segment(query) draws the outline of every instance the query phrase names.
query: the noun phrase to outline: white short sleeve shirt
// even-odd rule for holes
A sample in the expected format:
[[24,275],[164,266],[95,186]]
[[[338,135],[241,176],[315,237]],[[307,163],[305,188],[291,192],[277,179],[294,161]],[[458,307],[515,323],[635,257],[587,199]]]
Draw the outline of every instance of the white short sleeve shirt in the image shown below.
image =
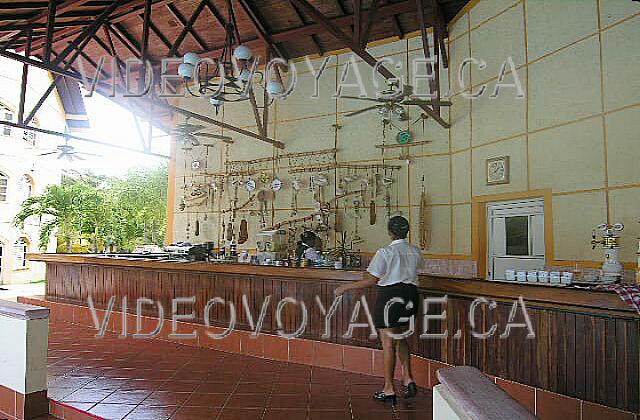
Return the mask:
[[399,239],[391,242],[391,244],[378,250],[368,266],[367,271],[372,275],[379,278],[378,286],[387,286],[399,283],[404,283],[417,285],[417,275],[424,265],[424,260],[421,252],[419,248],[411,244],[405,239]]

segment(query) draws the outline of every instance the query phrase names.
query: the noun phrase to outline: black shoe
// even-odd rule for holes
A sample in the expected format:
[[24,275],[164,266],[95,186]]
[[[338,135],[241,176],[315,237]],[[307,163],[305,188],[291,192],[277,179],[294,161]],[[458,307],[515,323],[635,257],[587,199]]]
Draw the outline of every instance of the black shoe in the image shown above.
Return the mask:
[[414,398],[417,394],[417,386],[415,382],[410,382],[405,388],[404,398]]
[[391,401],[394,406],[397,402],[397,398],[395,394],[388,395],[383,391],[381,391],[374,394],[373,397],[375,400],[383,402]]

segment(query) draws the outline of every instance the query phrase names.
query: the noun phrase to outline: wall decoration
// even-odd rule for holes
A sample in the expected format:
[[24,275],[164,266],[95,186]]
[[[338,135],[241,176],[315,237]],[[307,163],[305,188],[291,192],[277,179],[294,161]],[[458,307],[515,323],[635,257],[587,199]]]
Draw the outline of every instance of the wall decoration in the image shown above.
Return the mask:
[[509,156],[503,156],[501,157],[491,158],[487,159],[486,164],[486,180],[487,185],[491,185],[508,184],[510,181],[510,174],[509,172],[510,160]]

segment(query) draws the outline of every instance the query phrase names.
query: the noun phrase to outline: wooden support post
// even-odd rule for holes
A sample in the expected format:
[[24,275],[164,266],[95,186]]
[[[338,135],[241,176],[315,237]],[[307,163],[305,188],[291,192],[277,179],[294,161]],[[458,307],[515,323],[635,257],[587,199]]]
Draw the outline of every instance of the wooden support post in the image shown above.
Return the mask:
[[377,17],[377,13],[379,8],[380,0],[373,0],[366,20],[366,25],[361,39],[360,46],[363,49],[365,49],[369,39],[372,26],[375,21]]
[[[424,6],[422,0],[416,0],[416,13],[420,27],[422,42],[423,52],[425,59],[430,60],[431,57],[424,13]],[[436,83],[436,79],[432,77],[429,81],[430,94],[438,96],[432,100],[434,104],[433,109],[440,116],[439,109],[440,106],[439,101],[439,87]],[[429,75],[434,75],[434,67],[431,61],[427,61],[426,65],[427,71]],[[436,63],[436,67],[439,67],[439,63]]]
[[[26,93],[28,78],[28,73],[29,67],[27,63],[23,64],[20,95],[19,103],[18,118],[17,116],[18,123],[22,124],[24,121],[24,113],[25,109]],[[29,30],[27,38],[27,47],[25,51],[25,56],[29,57],[31,53],[32,31],[33,30]]]
[[439,36],[437,41],[440,47],[440,56],[444,68],[448,68],[448,56],[445,39],[448,37],[448,31],[441,8],[439,4],[438,0],[431,0],[431,4],[434,21],[434,27],[437,27]]
[[361,31],[362,25],[362,4],[361,0],[353,0],[353,8],[354,12],[353,25],[353,39],[356,44],[360,46],[362,45]]
[[45,62],[50,63],[54,29],[56,14],[56,0],[50,0],[48,6],[48,10],[46,26],[46,38],[45,45],[44,54],[43,58]]

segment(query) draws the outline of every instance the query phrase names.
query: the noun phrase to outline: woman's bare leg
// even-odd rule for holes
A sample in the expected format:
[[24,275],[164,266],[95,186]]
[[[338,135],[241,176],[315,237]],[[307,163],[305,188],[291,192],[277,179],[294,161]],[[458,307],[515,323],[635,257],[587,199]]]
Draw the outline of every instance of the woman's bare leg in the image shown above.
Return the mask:
[[379,334],[383,349],[384,372],[385,384],[383,390],[385,394],[390,395],[395,394],[393,383],[395,369],[396,353],[396,346],[392,337],[388,333],[393,331],[393,329],[380,329]]
[[414,381],[412,374],[411,367],[410,357],[407,339],[401,339],[399,340],[395,340],[396,352],[400,361],[402,368],[402,377],[403,385],[406,386]]

